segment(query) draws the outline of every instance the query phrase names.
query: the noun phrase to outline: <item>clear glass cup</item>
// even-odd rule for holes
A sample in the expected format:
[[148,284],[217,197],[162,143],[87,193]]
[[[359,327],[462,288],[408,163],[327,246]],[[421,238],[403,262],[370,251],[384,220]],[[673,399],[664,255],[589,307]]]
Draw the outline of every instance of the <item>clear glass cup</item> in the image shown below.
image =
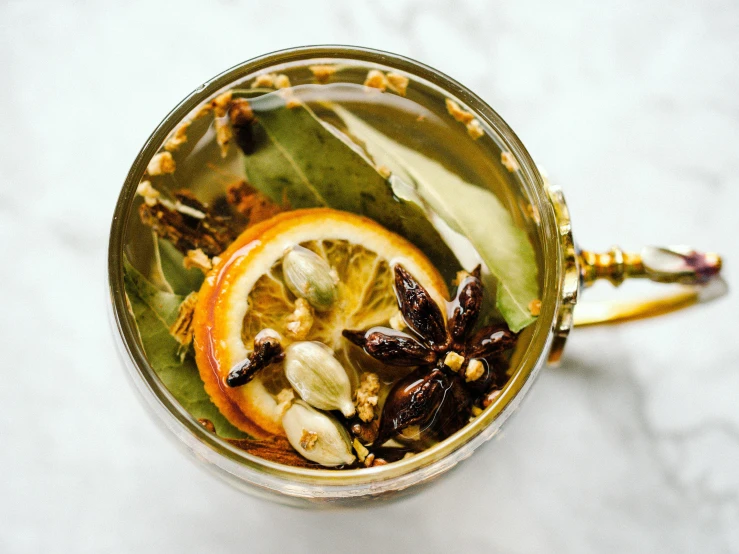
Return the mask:
[[[569,216],[562,191],[548,183],[517,136],[493,109],[462,85],[434,69],[404,57],[357,47],[322,46],[290,49],[255,58],[230,69],[197,88],[166,116],[143,146],[129,172],[116,205],[109,242],[109,275],[111,318],[122,359],[135,386],[148,407],[200,462],[220,477],[245,492],[295,505],[354,505],[374,499],[389,498],[416,491],[471,455],[479,446],[494,436],[518,407],[544,364],[558,361],[570,330],[577,321],[574,312],[580,290],[600,277],[618,284],[628,277],[642,277],[661,282],[678,282],[689,286],[656,301],[595,306],[580,319],[585,324],[651,315],[692,303],[704,296],[702,285],[719,272],[720,260],[717,256],[696,254],[684,249],[653,249],[641,255],[624,253],[617,248],[605,254],[578,251],[573,240]],[[204,429],[172,396],[149,365],[126,302],[123,283],[123,255],[138,250],[134,203],[137,189],[147,165],[173,130],[199,105],[261,73],[294,70],[320,64],[340,64],[399,71],[411,76],[418,90],[454,98],[471,109],[503,151],[509,151],[521,167],[506,184],[521,206],[528,206],[528,217],[517,214],[527,227],[538,255],[542,285],[541,312],[536,322],[526,331],[526,346],[516,356],[514,372],[495,402],[459,432],[413,457],[383,466],[339,471],[307,469],[278,464],[244,452]]]

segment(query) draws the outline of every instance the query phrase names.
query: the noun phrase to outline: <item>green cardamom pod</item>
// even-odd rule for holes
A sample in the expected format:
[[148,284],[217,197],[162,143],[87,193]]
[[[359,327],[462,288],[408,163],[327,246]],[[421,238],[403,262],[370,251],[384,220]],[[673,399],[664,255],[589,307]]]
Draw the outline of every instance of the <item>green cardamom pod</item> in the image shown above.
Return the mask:
[[313,408],[303,401],[297,400],[288,409],[281,420],[288,439],[295,450],[304,457],[321,465],[331,467],[353,463],[356,457],[352,452],[351,440],[348,433],[339,423],[336,419]]
[[338,297],[337,278],[328,263],[320,256],[308,249],[300,246],[294,246],[285,253],[283,260],[283,272],[286,283],[291,292],[297,296],[303,298],[317,310],[322,311],[329,310],[334,304]]
[[323,410],[339,410],[348,418],[354,415],[355,407],[352,398],[351,384],[345,369],[335,357],[331,349],[319,342],[304,341],[291,344],[285,351],[285,372],[287,379],[303,400],[314,407]]

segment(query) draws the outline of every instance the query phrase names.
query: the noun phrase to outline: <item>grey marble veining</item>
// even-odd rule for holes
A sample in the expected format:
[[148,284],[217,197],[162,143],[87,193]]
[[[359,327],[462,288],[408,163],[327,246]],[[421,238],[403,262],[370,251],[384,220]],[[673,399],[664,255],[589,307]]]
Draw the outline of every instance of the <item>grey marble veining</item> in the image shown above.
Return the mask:
[[[0,13],[0,247],[4,268],[0,282],[0,339],[3,374],[0,401],[0,552],[340,552],[357,551],[494,552],[738,552],[739,543],[739,323],[735,261],[739,258],[736,207],[739,202],[739,64],[739,5],[731,1],[679,3],[665,1],[539,2],[386,0],[373,2],[257,2],[1,2]],[[300,512],[244,497],[202,471],[147,418],[116,359],[106,316],[105,246],[114,202],[131,161],[156,123],[187,92],[222,69],[265,51],[308,43],[351,43],[403,53],[443,70],[478,92],[515,128],[536,159],[567,192],[579,242],[591,248],[686,242],[724,253],[731,294],[720,301],[656,320],[574,332],[562,368],[545,370],[522,409],[500,436],[434,487],[406,501],[359,512]]]

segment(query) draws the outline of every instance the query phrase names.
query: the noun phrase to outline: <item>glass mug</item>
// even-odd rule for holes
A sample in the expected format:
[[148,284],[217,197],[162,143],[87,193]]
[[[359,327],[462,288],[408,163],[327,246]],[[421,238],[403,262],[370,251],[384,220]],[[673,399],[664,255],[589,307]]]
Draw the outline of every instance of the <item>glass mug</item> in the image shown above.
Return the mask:
[[[234,486],[252,494],[295,505],[355,505],[362,502],[416,491],[472,454],[475,449],[495,435],[520,404],[543,365],[558,363],[572,325],[586,325],[649,316],[680,308],[720,293],[720,258],[714,254],[704,254],[682,247],[645,249],[639,254],[626,253],[617,248],[601,254],[576,249],[567,208],[561,189],[550,184],[532,160],[522,143],[496,112],[465,87],[430,67],[400,56],[362,48],[326,46],[297,48],[269,54],[243,63],[211,79],[185,98],[158,126],[139,153],[128,174],[115,209],[109,245],[109,283],[111,299],[111,315],[121,356],[138,391],[147,405],[205,466]],[[453,98],[473,112],[486,128],[486,132],[514,156],[520,168],[511,179],[511,193],[526,202],[533,216],[526,220],[539,257],[542,284],[540,314],[510,378],[495,401],[457,433],[410,458],[382,466],[338,471],[300,468],[275,463],[240,450],[211,433],[180,406],[150,367],[126,300],[123,279],[123,256],[137,247],[134,225],[136,191],[150,161],[174,129],[196,108],[223,92],[266,72],[279,72],[327,64],[398,71],[411,77],[413,86]],[[579,292],[600,278],[618,285],[629,277],[682,285],[677,292],[648,301],[578,303]]]

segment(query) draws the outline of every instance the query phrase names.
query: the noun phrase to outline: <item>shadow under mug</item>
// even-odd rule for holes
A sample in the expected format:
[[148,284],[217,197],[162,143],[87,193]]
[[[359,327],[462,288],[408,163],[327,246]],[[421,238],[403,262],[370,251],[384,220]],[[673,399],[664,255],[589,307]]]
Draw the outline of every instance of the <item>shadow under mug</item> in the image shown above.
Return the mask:
[[[320,46],[290,49],[255,58],[230,69],[202,85],[183,100],[158,126],[133,162],[117,202],[110,235],[108,263],[111,317],[122,360],[143,400],[169,430],[208,468],[236,487],[247,492],[289,504],[305,506],[353,505],[416,491],[472,454],[482,444],[494,436],[517,408],[543,365],[558,363],[572,326],[587,325],[649,316],[684,307],[720,293],[720,258],[714,254],[703,254],[684,247],[647,248],[638,254],[626,253],[617,248],[601,254],[576,249],[569,216],[562,189],[549,184],[515,134],[494,110],[461,84],[427,66],[400,56],[364,48],[337,46]],[[197,107],[220,93],[263,73],[319,64],[354,64],[407,74],[413,80],[456,100],[475,114],[500,145],[513,155],[519,166],[513,184],[537,214],[531,230],[540,256],[543,288],[541,312],[511,376],[499,397],[484,412],[451,437],[412,457],[383,466],[339,471],[308,469],[282,465],[243,452],[205,429],[169,393],[149,364],[126,301],[123,279],[123,259],[133,219],[136,191],[149,162],[175,128]],[[629,277],[676,284],[668,295],[646,300],[591,303],[577,302],[580,292],[598,279],[607,279],[617,286]]]

